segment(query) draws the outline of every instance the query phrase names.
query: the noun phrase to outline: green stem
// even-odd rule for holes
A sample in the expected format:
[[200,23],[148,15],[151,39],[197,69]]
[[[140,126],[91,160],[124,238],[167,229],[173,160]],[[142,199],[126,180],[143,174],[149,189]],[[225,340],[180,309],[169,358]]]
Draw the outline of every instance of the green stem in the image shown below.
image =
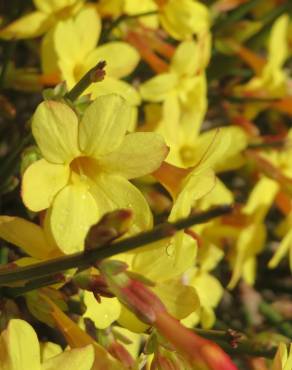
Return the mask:
[[4,87],[5,85],[6,76],[10,60],[12,59],[16,45],[16,41],[10,41],[5,50],[4,55],[1,72],[0,75],[0,89]]
[[157,10],[155,10],[151,11],[143,12],[132,15],[123,14],[120,16],[113,22],[111,24],[108,28],[104,30],[104,32],[101,37],[101,43],[105,42],[107,39],[110,33],[122,22],[130,19],[134,19],[147,16],[155,15],[158,13]]
[[213,341],[220,345],[226,352],[232,355],[238,354],[245,355],[260,357],[273,358],[277,350],[276,346],[265,345],[255,341],[250,338],[245,337],[243,334],[235,332],[232,330],[223,331],[219,330],[211,330],[197,329],[197,328],[193,331],[197,334],[205,338]]
[[111,244],[106,244],[92,249],[66,256],[61,257],[29,266],[13,268],[9,271],[0,272],[0,286],[6,286],[12,283],[23,283],[27,280],[31,281],[35,279],[39,279],[46,276],[50,276],[69,269],[74,268],[84,269],[94,264],[99,260],[110,257],[114,255],[132,250],[137,248],[171,236],[177,231],[185,229],[194,225],[204,223],[212,219],[231,212],[233,207],[227,205],[222,205],[201,213],[193,214],[186,218],[177,221],[173,223],[167,223],[161,224],[148,231],[136,235],[132,237],[115,242]]
[[74,101],[88,88],[90,84],[103,80],[105,73],[104,69],[106,65],[106,61],[99,61],[96,65],[85,74],[80,80],[65,96],[68,100],[73,101]]
[[276,326],[281,333],[291,339],[292,339],[292,325],[284,320],[281,314],[274,309],[271,305],[264,301],[261,301],[260,305],[259,303],[259,308],[260,312],[264,315],[268,322]]
[[215,33],[219,31],[225,27],[230,25],[231,24],[240,20],[260,2],[262,0],[252,0],[246,3],[245,3],[238,7],[234,10],[228,13],[223,17],[216,22],[213,26],[212,28],[213,34],[215,31]]
[[6,182],[13,174],[16,170],[17,165],[18,167],[19,157],[20,153],[21,153],[25,146],[26,146],[31,142],[32,138],[32,134],[28,133],[23,139],[20,143],[18,143],[16,147],[12,150],[11,151],[7,158],[5,158],[5,162],[1,163],[1,167],[0,172],[1,177],[0,194],[1,192],[2,187]]

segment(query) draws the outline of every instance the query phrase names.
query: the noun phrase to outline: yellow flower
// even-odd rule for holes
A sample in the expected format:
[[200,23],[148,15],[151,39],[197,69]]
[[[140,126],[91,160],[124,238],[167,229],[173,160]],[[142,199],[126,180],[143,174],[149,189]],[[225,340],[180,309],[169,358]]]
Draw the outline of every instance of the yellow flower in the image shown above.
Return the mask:
[[85,346],[81,348],[66,351],[49,358],[45,358],[41,362],[40,349],[40,345],[36,334],[33,328],[25,321],[18,319],[12,319],[9,323],[7,329],[2,332],[0,338],[0,368],[4,370],[21,370],[25,369],[38,370],[55,370],[60,369],[69,370],[91,370],[94,362],[94,349],[92,345]]
[[56,244],[51,234],[49,226],[49,219],[46,215],[43,227],[19,217],[4,216],[0,216],[0,237],[10,243],[19,247],[30,256],[37,260],[44,260],[56,257],[62,255],[62,253]]
[[282,343],[280,343],[279,347],[272,364],[271,370],[290,370],[292,367],[292,345],[290,345],[289,352],[288,354],[288,352],[286,344]]
[[30,209],[37,212],[52,207],[50,213],[50,224],[52,232],[57,244],[64,253],[71,253],[82,249],[85,236],[90,226],[96,222],[105,213],[118,208],[132,208],[135,215],[134,224],[140,230],[151,227],[152,223],[152,216],[148,205],[142,194],[127,180],[150,173],[157,169],[167,154],[167,148],[160,135],[153,133],[135,133],[126,135],[131,117],[131,110],[128,104],[119,96],[112,94],[99,97],[87,108],[80,122],[74,111],[63,103],[54,101],[45,101],[39,105],[32,119],[32,132],[44,158],[32,164],[24,173],[22,184],[22,195],[25,205]]
[[[139,1],[133,0],[124,0],[124,12],[127,14],[131,15],[135,15],[141,13],[151,12],[154,11],[158,11],[158,7],[155,1],[156,0],[143,0]],[[159,20],[158,15],[146,15],[148,16],[140,17],[138,18],[141,23],[147,27],[152,28],[157,28],[159,24]]]
[[[178,46],[172,59],[168,72],[159,74],[142,84],[140,88],[141,95],[143,99],[153,102],[163,102],[163,116],[165,120],[176,123],[178,121],[181,111],[185,109],[194,111],[200,109],[200,116],[204,116],[207,104],[206,97],[206,82],[204,73],[200,71],[205,68],[207,62],[203,53],[201,53],[199,44],[194,41],[185,41]],[[199,88],[200,93],[196,94]]]
[[237,239],[232,259],[233,271],[228,287],[232,289],[237,283],[242,275],[246,282],[250,284],[253,284],[255,280],[256,262],[256,255],[260,253],[263,249],[266,237],[266,229],[264,224],[264,220],[269,209],[277,193],[279,186],[275,181],[265,177],[262,177],[255,186],[252,191],[246,204],[242,210],[243,214],[247,216],[249,221],[247,226],[242,229]]
[[174,38],[178,40],[190,39],[194,34],[199,35],[206,32],[208,30],[210,22],[208,8],[199,1],[189,0],[156,0],[157,4],[161,4],[159,16],[161,24],[166,31]]
[[161,25],[170,36],[177,40],[182,40],[191,39],[193,35],[200,36],[208,31],[210,24],[210,18],[208,9],[202,2],[191,0],[143,0],[139,1],[135,0],[101,0],[98,8],[101,14],[105,16],[112,16],[117,17],[124,13],[130,15],[134,15],[148,12],[157,11],[157,15],[150,15],[139,17],[139,21],[144,25],[151,28],[157,28],[159,24]]
[[0,31],[0,38],[9,39],[18,39],[33,38],[41,35],[46,32],[51,28],[52,28],[60,21],[71,17],[79,11],[83,7],[84,0],[33,0],[36,10],[30,13],[13,22]]
[[216,318],[214,310],[222,298],[223,292],[223,288],[219,281],[209,272],[214,269],[223,256],[223,252],[213,244],[205,244],[199,249],[198,264],[201,267],[193,267],[187,272],[185,277],[187,284],[193,286],[198,294],[200,303],[200,310],[193,313],[182,321],[185,326],[192,327],[200,322],[201,322],[202,327],[207,329],[214,325]]
[[73,87],[83,76],[84,74],[102,60],[106,60],[106,75],[103,81],[93,84],[83,93],[90,94],[92,99],[104,94],[115,93],[124,97],[132,106],[136,107],[140,102],[140,97],[137,91],[129,84],[119,79],[133,72],[139,61],[139,54],[133,47],[126,43],[117,41],[104,44],[96,48],[100,36],[101,28],[101,24],[99,16],[95,8],[88,6],[80,11],[76,17],[59,23],[53,31],[47,35],[42,44],[42,67],[44,74],[50,76],[59,73],[64,81],[65,80],[69,89]]
[[289,16],[284,14],[277,19],[274,24],[271,31],[268,47],[268,52],[267,61],[264,66],[264,67],[259,70],[256,76],[243,87],[239,88],[245,93],[252,94],[262,97],[268,97],[277,98],[284,97],[288,92],[288,76],[283,68],[283,66],[289,54],[288,34],[289,20]]

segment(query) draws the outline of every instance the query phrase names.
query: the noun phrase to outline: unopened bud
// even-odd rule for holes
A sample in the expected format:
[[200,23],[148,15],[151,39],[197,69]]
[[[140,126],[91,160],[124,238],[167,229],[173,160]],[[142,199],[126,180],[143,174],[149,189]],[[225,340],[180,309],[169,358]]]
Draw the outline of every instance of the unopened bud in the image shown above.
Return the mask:
[[133,219],[133,212],[128,209],[120,209],[109,213],[103,216],[101,220],[96,224],[91,227],[88,233],[85,241],[85,245],[86,249],[90,249],[104,244],[109,243],[114,240],[125,234],[129,229],[132,223]]

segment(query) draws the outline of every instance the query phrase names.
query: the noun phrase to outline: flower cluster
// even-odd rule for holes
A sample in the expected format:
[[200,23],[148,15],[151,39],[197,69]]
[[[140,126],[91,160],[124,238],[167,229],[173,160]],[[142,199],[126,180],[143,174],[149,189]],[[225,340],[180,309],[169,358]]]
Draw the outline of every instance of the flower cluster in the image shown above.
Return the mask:
[[[123,369],[176,370],[234,370],[239,369],[292,370],[292,362],[286,346],[292,338],[292,326],[282,321],[291,319],[292,215],[291,115],[292,108],[291,51],[291,5],[289,0],[248,1],[244,0],[98,0],[34,0],[32,4],[7,5],[0,21],[0,49],[4,57],[0,69],[0,209],[0,370],[40,369],[107,370]],[[265,329],[270,323],[279,330]]]

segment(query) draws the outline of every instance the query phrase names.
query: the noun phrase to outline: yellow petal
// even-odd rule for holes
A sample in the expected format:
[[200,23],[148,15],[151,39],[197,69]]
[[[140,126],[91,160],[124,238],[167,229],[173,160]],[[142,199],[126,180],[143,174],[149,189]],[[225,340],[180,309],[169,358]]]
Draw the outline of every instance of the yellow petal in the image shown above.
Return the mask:
[[183,217],[187,217],[190,213],[192,207],[197,200],[201,198],[208,193],[215,187],[215,183],[216,179],[213,170],[205,170],[199,171],[195,168],[186,178],[183,183],[182,188],[178,195],[177,195],[172,209],[169,217],[169,221],[174,221],[178,219]]
[[69,179],[69,166],[60,164],[52,164],[43,159],[41,159],[29,166],[23,175],[22,186],[22,198],[25,205],[31,210],[37,212],[46,209],[51,205],[56,194],[60,190],[66,185]]
[[25,252],[29,255],[35,258],[40,259],[45,259],[46,257],[52,250],[50,246],[47,242],[43,231],[41,227],[35,224],[24,219],[18,217],[0,216],[0,237],[5,240],[21,248]]
[[64,8],[68,7],[68,8],[78,3],[82,2],[82,0],[34,0],[33,1],[36,7],[37,8],[42,11],[47,13],[51,13],[56,12],[61,9]]
[[172,37],[178,40],[182,40],[188,38],[190,38],[192,34],[201,33],[207,30],[209,25],[209,16],[207,7],[201,3],[197,1],[189,0],[169,0],[163,8],[160,14],[160,21],[163,27]]
[[198,296],[195,289],[193,287],[184,285],[178,280],[167,280],[169,281],[162,282],[158,284],[152,289],[159,297],[165,305],[169,313],[178,319],[182,319],[186,317],[190,314],[198,309],[200,305]]
[[260,224],[254,223],[244,229],[241,233],[238,239],[236,244],[235,259],[233,265],[233,269],[231,278],[227,288],[233,289],[243,274],[245,262],[252,257],[259,253],[263,248],[266,237],[266,230],[264,225]]
[[168,159],[172,157],[172,149],[177,152],[177,148],[181,145],[182,135],[180,123],[180,111],[179,100],[177,95],[174,90],[173,92],[168,94],[163,104],[163,119],[160,123],[156,131],[161,134],[165,139],[167,143],[170,147],[170,151]]
[[219,281],[219,280],[210,274],[202,272],[204,273],[199,273],[193,277],[190,283],[196,290],[199,296],[200,302],[202,306],[207,307],[215,308],[218,304],[223,295],[224,291],[222,286]]
[[112,94],[116,94],[122,96],[130,105],[135,106],[139,105],[141,101],[140,96],[138,92],[133,86],[129,84],[124,81],[118,80],[114,78],[108,77],[107,74],[104,80],[96,83],[91,84],[89,88],[85,92],[90,93],[93,100],[102,95]]
[[151,280],[158,282],[171,279],[182,274],[194,265],[197,248],[196,243],[193,238],[184,233],[180,233],[183,237],[178,246],[173,238],[150,244],[147,248],[141,248],[134,254],[131,266],[131,270],[142,274]]
[[198,45],[193,41],[185,41],[178,46],[172,59],[171,64],[171,70],[179,75],[186,76],[191,76],[195,75],[198,70],[199,66],[199,54],[200,50],[198,50]]
[[100,160],[101,165],[108,171],[118,174],[129,179],[146,175],[156,170],[161,164],[167,155],[168,149],[163,139],[159,134],[147,132],[138,132],[126,135],[119,148],[115,151],[109,154]]
[[1,30],[0,31],[0,38],[9,40],[14,39],[20,39],[33,38],[41,35],[48,30],[53,23],[53,18],[51,18],[46,14],[39,11],[36,11],[24,16],[13,22]]
[[40,104],[33,116],[32,121],[32,131],[38,145],[43,155],[49,162],[58,163],[69,163],[73,158],[79,154],[77,141],[78,121],[76,114],[65,104],[54,101],[45,101]]
[[53,357],[62,353],[62,347],[59,345],[55,343],[51,342],[42,342],[44,343],[40,343],[41,357],[41,361],[44,362],[49,359]]
[[285,363],[287,360],[287,347],[285,343],[280,343],[276,354],[274,358],[271,370],[283,370],[283,367]]
[[145,331],[148,327],[148,326],[137,318],[133,312],[129,311],[126,307],[122,305],[121,308],[121,313],[119,318],[118,321],[120,325],[135,333],[141,333]]
[[177,84],[177,76],[172,73],[163,73],[158,75],[143,83],[140,87],[140,92],[143,99],[154,102],[158,102],[162,101],[166,99],[169,93],[173,92]]
[[231,144],[231,132],[227,131],[221,131],[221,129],[216,129],[210,136],[209,140],[201,146],[201,152],[198,156],[198,161],[195,165],[198,171],[202,171],[203,169],[210,168],[214,168],[217,162],[221,160],[221,159],[225,154],[227,150]]
[[42,369],[47,370],[54,370],[58,369],[67,370],[91,370],[94,362],[94,349],[93,345],[88,345],[88,346],[67,351],[64,352],[46,361],[42,365]]
[[[101,27],[100,19],[94,7],[84,7],[78,14],[74,20],[72,18],[59,23],[56,28],[54,35],[55,46],[58,57],[60,60],[71,64],[77,68],[82,68],[82,64],[86,64],[85,59],[90,51],[94,49],[97,43]],[[86,69],[88,70],[96,64],[99,60],[99,59]],[[91,32],[88,32],[89,28]]]
[[[221,147],[222,149],[221,153],[217,152],[217,158],[214,157],[214,169],[222,171],[230,170],[236,168],[243,163],[242,151],[246,148],[247,144],[247,136],[244,131],[240,127],[220,127],[220,137],[216,138],[217,143],[219,139],[222,143]],[[202,133],[198,138],[195,145],[196,157],[198,158],[203,155],[204,152],[208,146],[216,136],[216,129],[215,129]],[[219,144],[214,144],[214,148]],[[222,148],[224,144],[225,148]]]
[[88,191],[86,187],[81,184],[67,185],[63,190],[59,192],[54,201],[51,216],[51,230],[57,244],[62,251],[66,254],[74,253],[83,249],[85,237],[90,227],[97,222],[99,215],[97,206],[95,200]]
[[88,155],[98,158],[111,152],[120,146],[125,134],[131,120],[131,108],[125,100],[119,96],[114,94],[99,96],[86,110],[80,124],[79,131],[79,142],[81,150]]
[[[149,12],[158,10],[157,9],[157,5],[154,0],[145,0],[141,1],[133,0],[125,0],[124,10],[126,14],[133,15]],[[138,17],[139,21],[145,26],[151,28],[157,28],[159,24],[158,23],[158,17],[155,13],[154,15],[147,15],[143,17]]]
[[96,327],[100,329],[104,329],[106,328],[119,318],[121,310],[121,305],[117,299],[118,298],[112,298],[100,297],[101,301],[97,302],[96,298],[94,296],[92,292],[84,291],[84,302],[87,308],[83,316],[85,318],[90,318],[94,322]]
[[[134,219],[133,224],[139,231],[147,229],[152,226],[152,215],[148,204],[140,191],[126,179],[120,176],[108,175],[104,176],[100,176],[96,184],[99,188],[92,189],[92,193],[96,200],[97,206],[101,215],[114,209],[125,208],[132,209],[134,214]],[[112,207],[109,209],[101,209],[102,204],[99,204],[99,196],[101,192],[106,198],[107,196],[109,202],[107,207]]]
[[[290,230],[281,241],[274,255],[270,261],[268,266],[271,268],[275,268],[279,263],[282,258],[288,253],[288,251],[292,249],[292,230]],[[290,268],[292,271],[292,264],[290,264]]]
[[51,29],[43,38],[41,44],[41,60],[42,72],[46,75],[50,75],[57,74],[58,72],[58,57],[56,53],[54,39],[54,29]]
[[86,59],[86,65],[92,67],[100,60],[106,60],[106,74],[111,77],[117,78],[121,78],[126,76],[133,72],[140,60],[139,53],[130,45],[126,43],[122,42],[111,42],[98,47],[89,54]]
[[283,64],[288,56],[289,50],[288,37],[289,17],[286,13],[278,18],[273,25],[269,41],[269,50],[268,65],[269,65],[276,69],[281,68]]
[[[37,335],[33,329],[26,321],[17,319],[10,320],[7,328],[1,335],[1,339],[0,345],[6,347],[7,357],[3,360],[1,357],[1,365],[5,367],[2,369],[17,370],[24,369],[41,370],[40,359],[40,350]],[[1,352],[2,350],[5,348],[1,348]]]

